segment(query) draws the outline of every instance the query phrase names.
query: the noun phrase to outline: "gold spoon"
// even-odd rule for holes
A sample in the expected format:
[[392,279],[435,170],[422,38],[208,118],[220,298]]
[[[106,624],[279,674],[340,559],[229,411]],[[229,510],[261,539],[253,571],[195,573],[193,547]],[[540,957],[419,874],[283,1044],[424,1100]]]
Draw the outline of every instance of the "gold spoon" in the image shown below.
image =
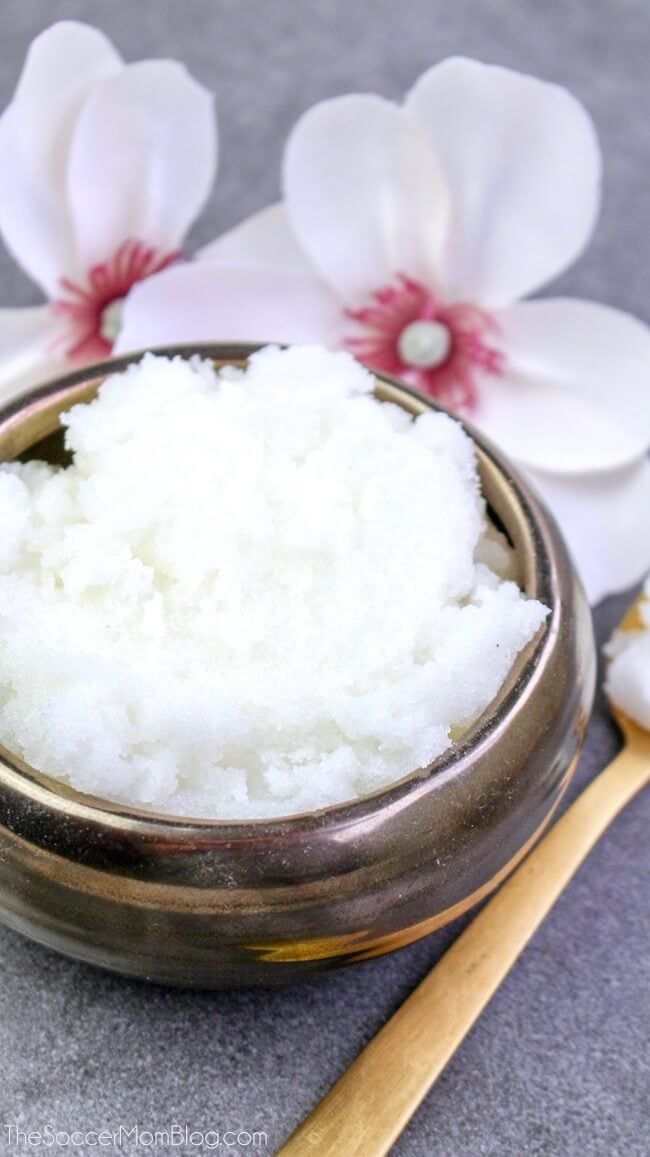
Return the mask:
[[[595,778],[488,903],[281,1148],[277,1157],[342,1157],[383,1157],[390,1149],[585,857],[625,805],[650,781],[650,734],[613,707],[612,711],[624,738],[623,748],[608,767]],[[639,628],[638,601],[628,611],[619,626],[625,631]]]

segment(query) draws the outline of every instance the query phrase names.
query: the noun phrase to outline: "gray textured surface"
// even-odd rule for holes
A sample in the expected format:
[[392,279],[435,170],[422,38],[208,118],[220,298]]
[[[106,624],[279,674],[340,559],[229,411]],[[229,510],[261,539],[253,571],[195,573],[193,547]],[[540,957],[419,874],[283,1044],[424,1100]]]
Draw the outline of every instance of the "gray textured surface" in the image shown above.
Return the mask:
[[[562,287],[650,315],[648,264],[650,127],[647,62],[650,51],[650,10],[646,0],[454,0],[229,0],[87,0],[23,0],[4,5],[0,18],[0,105],[7,103],[28,40],[52,19],[83,18],[104,27],[128,58],[173,54],[185,59],[196,75],[219,92],[223,161],[216,194],[192,238],[203,242],[275,196],[282,139],[301,110],[322,97],[352,89],[378,91],[397,98],[429,63],[459,50],[569,84],[594,114],[606,156],[605,204],[599,231],[588,253],[563,281]],[[293,990],[200,995],[140,987],[66,961],[0,930],[0,1126],[116,1129],[120,1124],[162,1128],[175,1119],[197,1128],[266,1129],[271,1153],[399,1003],[458,931],[459,924],[395,955]],[[641,1157],[649,1152],[647,824],[650,810],[648,795],[626,810],[579,874],[394,1149],[398,1157]],[[614,753],[618,739],[600,703],[571,794],[584,785]],[[0,303],[25,304],[37,300],[34,289],[0,253]],[[602,635],[616,622],[625,598],[603,604],[595,616]],[[0,1154],[24,1152],[1,1128]]]

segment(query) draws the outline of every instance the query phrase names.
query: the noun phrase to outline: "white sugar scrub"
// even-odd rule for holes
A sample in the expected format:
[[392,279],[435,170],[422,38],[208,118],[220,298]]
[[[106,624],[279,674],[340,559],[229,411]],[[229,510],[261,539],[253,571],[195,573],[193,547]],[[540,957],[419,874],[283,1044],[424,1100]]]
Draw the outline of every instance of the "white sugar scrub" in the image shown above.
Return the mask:
[[0,466],[0,741],[34,767],[93,795],[166,813],[241,820],[306,812],[363,796],[431,763],[478,717],[499,690],[517,655],[543,623],[548,611],[510,581],[513,551],[487,520],[472,442],[457,422],[437,411],[417,417],[373,397],[373,376],[349,355],[307,346],[259,351],[244,369],[150,355],[105,381],[92,403],[75,406],[61,418],[73,464],[58,469],[37,461]]
[[606,680],[606,690],[611,700],[619,709],[646,729],[650,731],[650,575],[644,583],[643,596],[638,604],[640,623],[639,629],[631,631],[617,630],[605,649],[610,660]]

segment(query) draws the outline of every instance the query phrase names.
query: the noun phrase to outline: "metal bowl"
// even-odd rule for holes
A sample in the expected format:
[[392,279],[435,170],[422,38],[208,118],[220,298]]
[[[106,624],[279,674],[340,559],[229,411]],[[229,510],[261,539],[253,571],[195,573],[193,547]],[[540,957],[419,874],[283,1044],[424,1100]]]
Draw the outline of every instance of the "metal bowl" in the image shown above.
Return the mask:
[[[0,920],[52,949],[126,975],[176,985],[211,987],[285,982],[402,947],[457,917],[493,889],[523,857],[550,820],[575,766],[593,699],[595,654],[590,611],[554,521],[510,465],[470,427],[477,449],[483,489],[492,514],[515,546],[523,590],[551,608],[549,619],[521,655],[498,696],[459,742],[427,768],[361,800],[290,818],[238,823],[175,818],[129,808],[77,792],[0,749]],[[89,399],[108,372],[123,370],[138,354],[89,367],[36,390],[0,412],[0,461],[23,455],[55,459],[62,451],[57,416],[76,402]],[[416,415],[436,406],[392,379],[377,376],[376,394]],[[254,346],[198,345],[165,349],[185,357],[198,353],[219,363],[244,363]]]

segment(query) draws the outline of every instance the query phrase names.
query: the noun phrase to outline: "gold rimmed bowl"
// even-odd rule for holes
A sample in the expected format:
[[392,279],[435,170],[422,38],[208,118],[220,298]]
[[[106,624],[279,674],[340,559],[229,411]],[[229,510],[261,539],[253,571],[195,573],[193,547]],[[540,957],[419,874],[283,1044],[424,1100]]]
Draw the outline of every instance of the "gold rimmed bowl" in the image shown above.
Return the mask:
[[[590,612],[557,527],[541,503],[503,457],[470,427],[489,513],[514,546],[522,589],[551,608],[548,620],[519,657],[501,691],[465,736],[429,767],[363,799],[283,819],[230,822],[174,818],[82,795],[0,747],[0,920],[46,946],[125,975],[166,983],[207,988],[285,982],[402,947],[452,920],[487,894],[522,858],[550,820],[575,767],[595,690],[595,652]],[[107,374],[124,369],[141,355],[131,355],[80,370],[34,391],[0,411],[0,461],[30,457],[61,461],[60,413],[92,397]],[[220,364],[244,364],[255,346],[193,345],[158,351],[187,357],[198,354]],[[416,415],[436,406],[394,380],[377,375],[376,394]]]

